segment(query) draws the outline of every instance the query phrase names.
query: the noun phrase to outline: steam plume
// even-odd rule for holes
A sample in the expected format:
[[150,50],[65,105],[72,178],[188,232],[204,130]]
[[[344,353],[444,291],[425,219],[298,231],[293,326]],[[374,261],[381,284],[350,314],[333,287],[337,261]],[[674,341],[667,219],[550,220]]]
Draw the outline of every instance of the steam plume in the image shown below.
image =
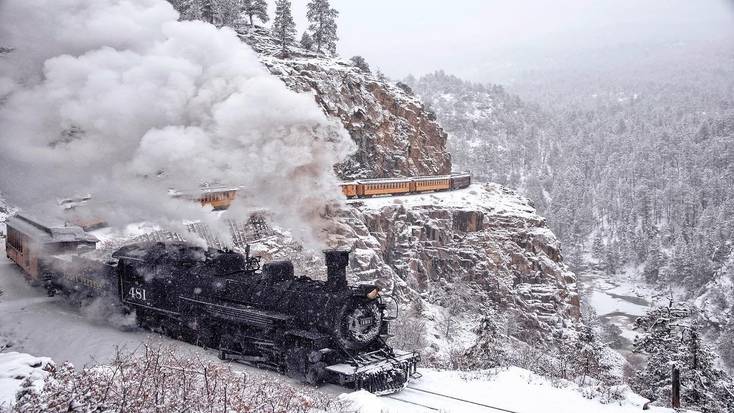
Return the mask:
[[332,166],[354,149],[345,129],[325,116],[310,95],[293,93],[261,65],[253,51],[239,40],[234,31],[195,21],[177,21],[177,12],[164,0],[6,0],[0,3],[0,45],[14,50],[0,57],[0,187],[9,200],[22,206],[49,209],[48,201],[73,194],[93,193],[97,203],[106,205],[106,217],[115,223],[149,219],[163,224],[183,218],[208,218],[196,205],[167,197],[167,188],[186,189],[214,181],[245,186],[246,202],[232,212],[264,208],[299,239],[314,247],[324,227],[319,214],[325,203],[339,198]]

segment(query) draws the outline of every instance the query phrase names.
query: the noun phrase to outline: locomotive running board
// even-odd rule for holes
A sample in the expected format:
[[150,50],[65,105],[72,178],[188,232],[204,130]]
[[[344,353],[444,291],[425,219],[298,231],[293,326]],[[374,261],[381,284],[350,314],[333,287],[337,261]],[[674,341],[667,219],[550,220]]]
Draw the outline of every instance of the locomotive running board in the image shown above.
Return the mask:
[[326,370],[338,377],[337,383],[343,386],[352,387],[356,390],[365,389],[377,395],[385,395],[398,392],[406,387],[408,379],[416,373],[417,365],[420,361],[420,355],[415,352],[408,352],[394,349],[391,356],[386,350],[379,350],[374,352],[364,354],[354,357],[351,364],[343,363],[327,366]]

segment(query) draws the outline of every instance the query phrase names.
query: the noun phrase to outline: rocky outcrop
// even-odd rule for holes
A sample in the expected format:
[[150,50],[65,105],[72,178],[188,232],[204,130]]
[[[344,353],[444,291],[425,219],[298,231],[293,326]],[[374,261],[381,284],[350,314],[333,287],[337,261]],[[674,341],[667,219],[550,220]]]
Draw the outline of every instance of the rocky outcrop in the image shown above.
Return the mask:
[[446,148],[446,134],[433,116],[409,89],[398,87],[380,76],[363,71],[347,60],[331,58],[292,46],[285,57],[266,30],[257,27],[239,35],[259,54],[261,62],[292,89],[299,92],[312,92],[317,102],[326,113],[340,119],[359,148],[347,161],[335,166],[336,171],[342,179],[446,174],[451,171],[451,160]]
[[[440,345],[453,340],[444,333],[463,338],[462,346],[471,346],[481,332],[480,320],[486,316],[500,314],[504,324],[512,324],[510,336],[533,345],[550,345],[564,337],[564,331],[578,324],[580,313],[575,275],[568,270],[562,259],[559,242],[527,200],[508,189],[496,184],[474,185],[465,190],[395,198],[375,198],[351,202],[350,207],[335,214],[339,225],[337,242],[354,249],[350,263],[353,282],[376,281],[403,303],[421,303],[419,317],[430,321],[428,333]],[[456,317],[455,328],[443,328],[452,311]]]

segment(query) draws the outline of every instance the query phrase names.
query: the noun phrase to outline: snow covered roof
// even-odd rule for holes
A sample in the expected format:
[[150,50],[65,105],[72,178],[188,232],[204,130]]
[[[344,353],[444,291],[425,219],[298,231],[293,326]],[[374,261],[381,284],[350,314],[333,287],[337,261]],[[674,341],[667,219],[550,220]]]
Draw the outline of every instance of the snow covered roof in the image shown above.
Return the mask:
[[182,190],[170,189],[168,193],[173,197],[188,196],[196,196],[205,194],[214,193],[238,191],[242,189],[242,186],[212,186],[189,190]]
[[6,225],[30,236],[35,241],[41,243],[74,242],[96,243],[98,240],[94,235],[87,233],[80,227],[76,226],[52,226],[42,223],[37,219],[18,214],[9,218]]

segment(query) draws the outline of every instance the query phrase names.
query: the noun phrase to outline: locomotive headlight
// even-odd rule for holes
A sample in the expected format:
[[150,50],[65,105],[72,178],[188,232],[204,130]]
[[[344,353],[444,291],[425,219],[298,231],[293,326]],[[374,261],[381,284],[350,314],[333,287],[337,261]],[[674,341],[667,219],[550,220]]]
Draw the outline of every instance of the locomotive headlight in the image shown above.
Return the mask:
[[379,295],[379,288],[375,288],[367,294],[367,298],[371,300],[372,300],[376,299]]

